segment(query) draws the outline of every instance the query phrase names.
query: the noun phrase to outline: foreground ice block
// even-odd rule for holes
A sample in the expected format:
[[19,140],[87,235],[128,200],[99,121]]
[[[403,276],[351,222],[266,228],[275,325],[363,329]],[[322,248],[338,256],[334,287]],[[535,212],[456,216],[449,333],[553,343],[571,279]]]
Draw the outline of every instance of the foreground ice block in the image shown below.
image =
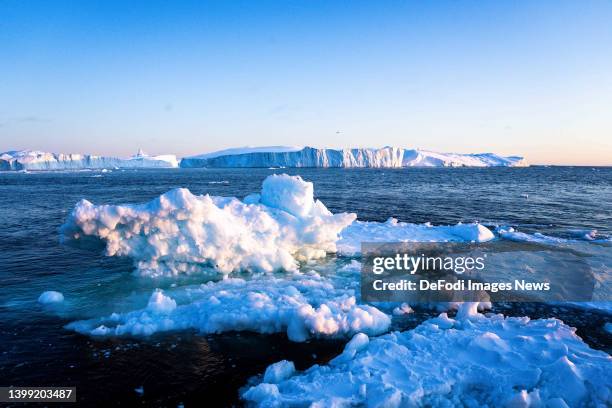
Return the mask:
[[378,406],[393,407],[416,406],[485,406],[548,407],[609,406],[612,402],[612,358],[607,353],[591,349],[567,326],[557,319],[534,320],[497,315],[486,317],[477,313],[475,305],[467,303],[460,308],[457,319],[451,319],[444,313],[439,317],[425,322],[412,331],[396,332],[372,339],[359,333],[347,344],[343,353],[324,366],[316,365],[279,382],[265,382],[245,390],[243,397],[246,401],[262,406],[286,406],[296,404],[307,406]]
[[105,240],[107,255],[129,256],[134,260],[139,272],[144,275],[172,275],[200,271],[204,266],[227,274],[237,270],[270,272],[277,270],[295,271],[299,262],[324,257],[326,253],[335,252],[339,233],[354,221],[357,215],[349,213],[332,214],[321,202],[313,199],[313,185],[297,176],[271,175],[264,181],[261,195],[252,195],[244,202],[234,198],[204,196],[196,196],[186,189],[173,190],[148,203],[139,205],[95,205],[86,200],[80,200],[62,228],[63,238],[78,239],[88,235]]

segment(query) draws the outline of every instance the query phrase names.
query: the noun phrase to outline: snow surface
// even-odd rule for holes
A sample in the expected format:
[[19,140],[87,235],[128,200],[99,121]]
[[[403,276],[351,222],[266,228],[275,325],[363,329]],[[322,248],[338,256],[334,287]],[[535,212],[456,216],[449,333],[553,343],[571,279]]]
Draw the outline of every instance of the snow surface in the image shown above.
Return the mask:
[[121,158],[79,154],[52,153],[39,151],[25,150],[19,151],[11,151],[0,153],[0,170],[41,170],[92,169],[117,168],[163,168],[178,167],[178,159],[173,155],[148,156],[141,150],[135,155],[126,159]]
[[289,167],[362,167],[385,168],[418,167],[481,167],[502,166],[506,167],[527,166],[525,160],[521,157],[516,156],[504,157],[491,153],[473,154],[441,153],[417,149],[407,149],[396,147],[372,148],[353,148],[339,149],[302,147],[268,147],[229,149],[196,156],[182,158],[180,167],[262,167],[266,168]]
[[344,352],[324,366],[316,365],[279,382],[264,382],[246,389],[242,396],[246,401],[263,407],[298,406],[334,407],[363,406],[381,407],[426,406],[496,406],[531,407],[608,406],[612,403],[612,358],[604,352],[591,349],[575,334],[574,330],[556,319],[535,320],[497,315],[484,316],[476,312],[477,304],[465,303],[461,307],[455,320],[443,313],[437,318],[428,320],[412,331],[395,332],[375,338],[370,338],[362,333],[356,334],[346,346]]
[[45,291],[39,296],[38,301],[39,303],[44,304],[60,303],[64,301],[64,297],[62,293],[57,291]]

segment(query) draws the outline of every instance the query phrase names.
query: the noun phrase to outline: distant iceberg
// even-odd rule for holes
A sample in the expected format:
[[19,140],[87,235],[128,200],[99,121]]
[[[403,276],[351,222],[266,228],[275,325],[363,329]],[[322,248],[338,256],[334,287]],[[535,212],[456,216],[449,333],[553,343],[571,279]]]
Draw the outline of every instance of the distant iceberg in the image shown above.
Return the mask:
[[183,158],[180,163],[180,167],[188,168],[209,167],[260,167],[264,168],[275,167],[311,167],[362,168],[393,168],[416,167],[513,167],[528,166],[523,157],[517,156],[502,156],[492,153],[471,154],[441,153],[418,149],[407,149],[396,147],[372,148],[334,149],[325,148],[272,146],[268,147],[228,149],[216,152]]
[[17,171],[22,170],[67,170],[90,169],[117,168],[173,168],[178,167],[178,161],[175,155],[171,155],[149,156],[141,150],[135,155],[128,158],[121,158],[91,155],[75,154],[52,153],[39,151],[25,150],[18,151],[9,151],[0,153],[0,170],[8,171],[13,170]]

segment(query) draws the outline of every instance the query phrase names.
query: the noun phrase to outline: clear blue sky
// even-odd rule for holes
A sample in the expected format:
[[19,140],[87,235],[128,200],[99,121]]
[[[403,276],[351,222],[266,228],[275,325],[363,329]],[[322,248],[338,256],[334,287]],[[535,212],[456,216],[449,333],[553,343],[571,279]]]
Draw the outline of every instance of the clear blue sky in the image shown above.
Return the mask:
[[152,154],[174,153],[180,156],[245,145],[307,145],[336,147],[393,145],[459,152],[493,152],[525,155],[531,163],[612,164],[612,1],[491,1],[487,2],[323,1],[217,1],[213,2],[149,1],[40,1],[0,0],[0,151],[25,148],[51,151],[130,155],[140,147]]

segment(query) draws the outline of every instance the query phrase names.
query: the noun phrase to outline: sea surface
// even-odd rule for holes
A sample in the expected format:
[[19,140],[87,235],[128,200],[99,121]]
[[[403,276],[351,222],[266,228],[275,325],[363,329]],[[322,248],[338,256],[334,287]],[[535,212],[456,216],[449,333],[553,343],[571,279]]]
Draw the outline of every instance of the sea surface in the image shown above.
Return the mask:
[[[20,173],[0,172],[0,386],[76,386],[78,399],[84,406],[191,406],[205,403],[221,406],[240,405],[239,391],[252,377],[262,373],[267,365],[282,359],[294,360],[298,369],[325,363],[343,349],[343,340],[312,340],[301,344],[288,341],[285,334],[226,333],[208,336],[189,331],[157,334],[147,338],[91,338],[63,328],[74,320],[93,317],[116,308],[129,310],[145,303],[152,290],[161,284],[153,279],[134,276],[131,260],[105,256],[102,247],[86,249],[60,244],[59,228],[77,201],[84,198],[96,204],[144,203],[175,187],[187,187],[192,193],[241,197],[260,190],[263,179],[273,173],[298,174],[315,185],[315,195],[333,212],[356,212],[359,220],[384,221],[392,217],[404,222],[444,225],[478,221],[492,229],[503,225],[531,235],[536,233],[569,240],[581,240],[588,233],[598,251],[612,261],[612,168],[568,167],[531,167],[527,168],[445,169],[177,169]],[[510,315],[537,317],[557,317],[578,329],[578,334],[592,347],[612,352],[612,340],[602,325],[612,320],[608,311],[559,304],[496,304],[493,310]],[[36,301],[44,290],[60,290],[67,299],[62,306],[51,311]],[[396,329],[410,329],[435,313],[428,310],[420,310],[393,324]],[[189,278],[189,283],[197,282],[198,276]],[[134,391],[142,386],[144,393]]]

